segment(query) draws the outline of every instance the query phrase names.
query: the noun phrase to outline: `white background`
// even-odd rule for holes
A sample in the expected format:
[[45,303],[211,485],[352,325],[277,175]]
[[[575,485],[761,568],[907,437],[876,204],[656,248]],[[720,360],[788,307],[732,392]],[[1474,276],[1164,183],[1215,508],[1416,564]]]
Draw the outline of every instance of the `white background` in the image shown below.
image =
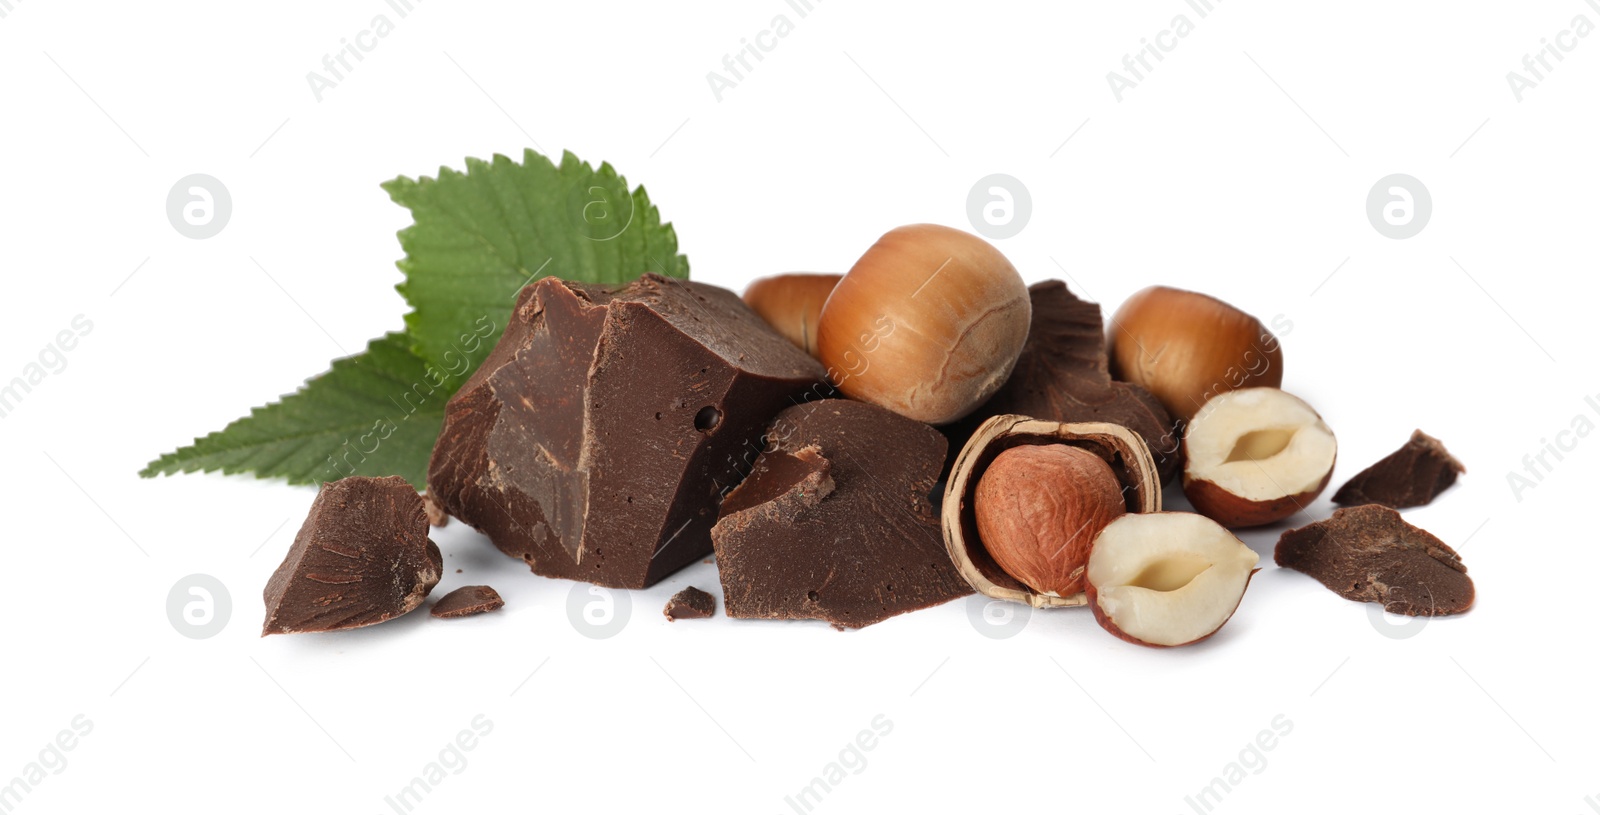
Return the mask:
[[[1202,21],[1185,3],[822,3],[802,20],[780,0],[685,4],[423,2],[319,103],[305,75],[388,8],[382,1],[266,3],[12,1],[0,25],[1,382],[17,375],[79,313],[95,326],[56,372],[0,422],[6,518],[0,784],[21,772],[78,713],[94,725],[16,811],[394,811],[385,804],[481,713],[494,727],[414,811],[794,812],[786,803],[882,713],[894,727],[815,812],[1011,809],[1177,813],[1281,713],[1293,728],[1214,808],[1216,812],[1355,809],[1582,812],[1600,791],[1593,697],[1595,536],[1580,509],[1593,500],[1600,439],[1582,439],[1519,497],[1506,478],[1589,408],[1594,376],[1598,36],[1587,37],[1518,102],[1504,76],[1581,14],[1600,22],[1585,2],[1285,4],[1228,0]],[[1470,469],[1457,488],[1406,517],[1459,547],[1479,588],[1478,608],[1397,639],[1387,619],[1269,562],[1279,527],[1245,535],[1265,565],[1230,625],[1204,646],[1157,652],[1113,640],[1083,611],[1036,612],[1013,639],[989,639],[961,601],[847,634],[813,623],[663,620],[664,599],[690,582],[719,593],[714,565],[699,564],[632,598],[630,623],[612,640],[582,637],[566,614],[570,583],[537,578],[459,523],[437,534],[449,568],[440,590],[487,581],[509,601],[500,614],[446,623],[423,615],[338,635],[258,638],[259,590],[290,544],[315,491],[241,477],[135,478],[146,460],[221,426],[401,323],[395,232],[409,221],[377,183],[530,146],[614,163],[674,222],[696,278],[737,288],[758,274],[845,269],[885,229],[918,220],[967,227],[966,194],[980,176],[1007,172],[1032,191],[1031,222],[1000,246],[1030,281],[1069,275],[1074,290],[1109,307],[1153,282],[1206,290],[1264,318],[1287,317],[1285,387],[1318,407],[1342,442],[1335,486],[1422,428],[1442,438]],[[1377,178],[1397,172],[1419,177],[1433,194],[1432,222],[1410,240],[1385,239],[1366,219],[1365,197]],[[213,174],[232,191],[233,219],[214,239],[185,239],[166,220],[167,190],[188,173]],[[212,574],[230,589],[233,618],[218,637],[191,641],[167,621],[167,590],[192,573]],[[1118,103],[1105,76],[1182,12],[1196,28]],[[719,103],[705,76],[782,12],[796,27]]]

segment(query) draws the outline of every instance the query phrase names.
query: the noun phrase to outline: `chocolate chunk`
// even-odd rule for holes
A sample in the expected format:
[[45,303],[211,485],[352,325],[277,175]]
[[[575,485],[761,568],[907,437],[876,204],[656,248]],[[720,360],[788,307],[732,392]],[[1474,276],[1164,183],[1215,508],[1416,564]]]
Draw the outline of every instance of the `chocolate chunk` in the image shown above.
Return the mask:
[[1416,430],[1404,446],[1356,475],[1339,488],[1332,500],[1342,506],[1366,504],[1379,504],[1396,509],[1426,505],[1455,482],[1458,475],[1465,472],[1465,467],[1449,453],[1438,439]]
[[440,579],[443,557],[428,535],[428,524],[421,497],[403,477],[349,477],[323,486],[284,561],[272,575],[263,593],[266,609],[263,635],[341,630],[374,624],[398,617],[418,607]]
[[469,616],[501,609],[505,604],[500,595],[491,587],[483,585],[461,587],[449,592],[434,603],[430,611],[431,616],[439,618],[455,618]]
[[1171,417],[1151,393],[1136,385],[1111,379],[1100,306],[1075,297],[1061,281],[1043,281],[1029,287],[1032,309],[1030,332],[1012,375],[993,397],[965,420],[944,428],[956,453],[981,423],[994,415],[1017,414],[1037,419],[1062,422],[1106,422],[1123,425],[1141,436],[1149,447],[1164,485],[1180,471],[1181,451]]
[[673,595],[664,608],[664,614],[670,622],[679,619],[708,618],[713,616],[715,608],[715,598],[710,594],[691,585]]
[[1277,565],[1303,571],[1346,599],[1382,604],[1389,613],[1417,616],[1439,616],[1464,612],[1473,606],[1475,587],[1457,553],[1430,533],[1406,523],[1397,511],[1374,504],[1336,510],[1331,518],[1282,533],[1274,554]]
[[859,628],[902,613],[936,605],[971,593],[971,587],[958,575],[943,544],[939,519],[929,498],[945,457],[946,445],[938,430],[865,402],[822,400],[789,408],[777,416],[768,434],[768,443],[747,480],[727,496],[713,534],[727,615],[735,618],[822,619],[839,628]]
[[643,588],[708,554],[718,502],[759,451],[761,432],[772,416],[813,389],[825,389],[823,366],[775,333],[731,291],[649,274],[626,286],[587,285],[546,278],[523,290],[499,344],[452,400],[429,467],[429,490],[450,514],[483,532],[506,554],[524,559],[537,574],[623,588]]

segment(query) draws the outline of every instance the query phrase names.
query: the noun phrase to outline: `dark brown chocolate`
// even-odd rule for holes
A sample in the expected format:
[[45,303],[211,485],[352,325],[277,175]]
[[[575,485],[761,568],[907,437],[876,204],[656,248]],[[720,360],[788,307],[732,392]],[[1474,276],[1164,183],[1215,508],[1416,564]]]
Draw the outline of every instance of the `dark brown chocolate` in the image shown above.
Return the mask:
[[403,477],[351,477],[323,485],[285,560],[272,575],[263,593],[266,608],[263,635],[341,630],[379,623],[403,615],[418,607],[441,577],[442,559],[439,549],[428,537],[428,524],[421,497]]
[[587,285],[545,278],[523,290],[500,343],[452,400],[430,464],[429,490],[451,515],[485,533],[506,554],[524,559],[537,574],[623,588],[642,588],[707,555],[720,497],[740,479],[759,450],[763,427],[780,410],[825,387],[823,366],[775,333],[733,293],[720,288],[648,274],[626,287]]
[[768,444],[747,480],[727,496],[713,533],[726,613],[733,618],[822,619],[839,628],[859,628],[902,613],[937,605],[973,592],[956,571],[943,544],[939,518],[929,498],[944,461],[946,442],[936,429],[864,402],[823,400],[789,408],[777,416],[768,434]]
[[714,615],[715,601],[714,596],[698,588],[691,586],[676,593],[670,598],[663,611],[669,621],[680,619],[709,618]]
[[1415,616],[1439,616],[1464,612],[1473,606],[1475,587],[1457,553],[1433,535],[1404,521],[1397,511],[1373,503],[1335,511],[1331,518],[1283,533],[1275,549],[1277,565],[1305,572],[1345,599],[1382,604],[1387,612]]
[[995,415],[1017,414],[1048,421],[1071,422],[1106,422],[1123,425],[1141,436],[1149,447],[1164,485],[1181,470],[1181,449],[1171,417],[1151,393],[1136,385],[1111,379],[1100,306],[1075,297],[1062,281],[1043,281],[1029,287],[1032,311],[1029,335],[1012,375],[992,398],[966,419],[944,429],[956,452],[983,421]]
[[1341,486],[1332,499],[1341,506],[1378,504],[1397,509],[1426,505],[1454,483],[1458,475],[1465,472],[1465,467],[1449,453],[1438,439],[1416,430],[1408,442],[1398,450],[1362,471]]
[[430,610],[432,616],[438,618],[455,618],[475,615],[500,609],[505,605],[504,600],[493,588],[485,585],[460,587],[448,593],[435,602]]

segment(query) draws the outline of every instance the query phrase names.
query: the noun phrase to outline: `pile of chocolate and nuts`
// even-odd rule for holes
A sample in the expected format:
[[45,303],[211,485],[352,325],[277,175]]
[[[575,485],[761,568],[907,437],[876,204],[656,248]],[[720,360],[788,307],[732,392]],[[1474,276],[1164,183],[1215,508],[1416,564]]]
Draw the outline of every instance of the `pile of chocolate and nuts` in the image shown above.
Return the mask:
[[[1103,628],[1130,642],[1163,647],[1197,642],[1215,633],[1237,609],[1259,558],[1229,530],[1276,523],[1308,508],[1327,486],[1337,457],[1335,435],[1310,404],[1282,390],[1283,352],[1268,326],[1226,303],[1195,292],[1153,286],[1128,299],[1105,330],[1100,310],[1055,280],[1027,286],[1010,262],[985,240],[949,227],[916,224],[887,232],[845,275],[793,274],[757,280],[741,298],[726,289],[648,274],[622,287],[544,279],[524,288],[495,350],[452,399],[429,466],[426,499],[402,479],[354,477],[325,485],[286,559],[267,585],[265,634],[353,628],[391,619],[421,606],[443,569],[427,527],[455,516],[540,575],[626,589],[646,588],[714,551],[727,615],[742,618],[815,619],[853,629],[972,593],[1043,607],[1088,605]],[[1401,519],[1396,509],[1427,504],[1465,470],[1438,441],[1418,431],[1408,443],[1337,490],[1333,516],[1281,534],[1276,563],[1308,573],[1339,594],[1402,614],[1443,616],[1471,608],[1474,586],[1451,547]],[[434,603],[435,616],[462,616],[501,606],[494,589],[470,585]],[[715,598],[691,587],[668,603],[668,618],[710,616]],[[1178,478],[1196,513],[1162,511],[1162,487]]]

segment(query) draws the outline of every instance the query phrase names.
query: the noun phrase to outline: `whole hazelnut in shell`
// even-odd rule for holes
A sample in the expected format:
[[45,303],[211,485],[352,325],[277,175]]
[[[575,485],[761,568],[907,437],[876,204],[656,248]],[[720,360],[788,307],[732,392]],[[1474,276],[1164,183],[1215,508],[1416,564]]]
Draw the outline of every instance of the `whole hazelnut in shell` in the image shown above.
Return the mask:
[[923,224],[895,228],[881,237],[837,284],[822,310],[818,325],[817,357],[827,368],[831,383],[849,397],[870,402],[927,424],[946,424],[966,416],[988,399],[1009,377],[1026,340],[1032,307],[1024,280],[1003,254],[979,237],[948,227]]

